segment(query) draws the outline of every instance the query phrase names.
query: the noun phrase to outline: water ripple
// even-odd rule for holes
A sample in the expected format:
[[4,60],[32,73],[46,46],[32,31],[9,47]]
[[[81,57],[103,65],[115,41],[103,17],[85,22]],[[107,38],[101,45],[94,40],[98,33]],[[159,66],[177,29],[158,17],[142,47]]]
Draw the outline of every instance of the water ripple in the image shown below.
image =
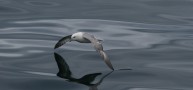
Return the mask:
[[[193,90],[193,77],[192,73],[193,69],[193,24],[193,0],[0,0],[0,82],[0,89],[5,90],[56,90],[61,90],[65,89],[70,90],[143,90]],[[93,49],[92,45],[88,44],[74,42],[68,43],[58,49],[54,50],[54,46],[58,40],[65,36],[77,32],[88,32],[103,40],[102,44],[115,69],[107,78],[102,78],[110,71],[96,51]],[[60,54],[66,64],[58,69],[59,60],[57,60],[54,53]],[[60,71],[66,69],[67,73]],[[56,77],[60,75],[61,78]],[[64,76],[62,79],[62,73]]]
[[[61,38],[66,35],[69,35],[75,32],[82,31],[91,33],[103,39],[104,40],[103,44],[105,48],[105,50],[120,49],[138,49],[147,48],[151,47],[155,45],[160,45],[165,44],[168,42],[176,40],[175,43],[184,47],[192,48],[192,42],[191,44],[192,39],[183,36],[184,40],[177,40],[181,37],[175,35],[179,33],[177,32],[174,34],[170,33],[166,33],[167,31],[170,32],[172,27],[172,30],[179,31],[180,35],[187,35],[182,33],[179,29],[181,26],[167,25],[158,25],[138,23],[125,22],[117,21],[104,20],[86,19],[59,19],[57,20],[35,20],[19,21],[9,22],[7,23],[13,26],[15,25],[16,23],[17,27],[10,27],[6,28],[6,27],[0,29],[1,31],[0,38],[1,38],[0,42],[5,42],[0,45],[4,48],[21,49],[25,47],[30,47],[29,51],[25,51],[25,53],[19,51],[17,55],[14,56],[21,56],[33,51],[32,49],[38,48],[42,47],[52,49],[56,42]],[[86,44],[81,44],[77,47],[76,43],[70,43],[65,46],[65,49],[73,50],[94,51],[91,46],[85,45]],[[36,52],[42,53],[47,51],[48,50],[40,49],[42,50]],[[2,52],[1,56],[6,56]],[[182,26],[184,28],[184,27],[189,28],[189,26]],[[153,32],[152,34],[150,30],[154,31]],[[22,27],[18,27],[19,26],[24,26]],[[189,39],[188,41],[185,39]],[[38,25],[41,24],[42,26]],[[14,50],[9,50],[12,51]]]
[[[0,55],[1,59],[0,64],[0,72],[2,77],[11,76],[11,75],[22,80],[28,79],[33,81],[35,77],[48,80],[53,79],[49,82],[51,83],[59,79],[49,76],[56,76],[52,73],[57,73],[57,67],[53,56],[54,50],[54,46],[59,39],[65,36],[79,31],[92,33],[97,37],[104,39],[103,45],[106,52],[109,56],[115,68],[126,68],[123,70],[117,71],[111,74],[103,84],[107,85],[112,88],[114,85],[114,90],[120,89],[121,88],[131,90],[178,90],[174,88],[186,88],[192,86],[189,82],[193,82],[188,77],[193,77],[188,74],[192,73],[192,67],[191,54],[193,51],[192,26],[184,25],[179,26],[175,25],[166,25],[150,24],[116,21],[109,20],[89,19],[51,19],[49,20],[41,19],[35,20],[25,20],[5,21],[5,25],[0,25]],[[91,73],[99,71],[105,71],[110,70],[105,66],[104,62],[99,62],[100,58],[90,44],[83,44],[75,42],[71,42],[66,44],[58,50],[54,51],[61,53],[65,57],[75,77],[79,77],[87,73]],[[32,4],[44,4],[46,8],[49,3],[29,3]],[[39,86],[30,81],[31,82],[26,82],[39,87]],[[129,68],[133,69],[130,71],[124,71]],[[118,82],[120,84],[113,85]],[[45,83],[45,80],[41,81]],[[108,84],[104,83],[108,81]],[[182,58],[184,62],[182,63]],[[163,74],[168,73],[170,74]]]
[[193,63],[191,62],[185,62],[187,63],[183,62],[177,62],[173,63],[162,63],[156,64],[156,63],[148,65],[148,67],[152,67],[159,68],[168,69],[179,70],[183,72],[189,72],[193,73],[192,71],[193,65]]
[[0,14],[11,14],[15,13],[13,14],[22,13],[23,11],[23,10],[12,7],[2,6],[0,6]]
[[26,1],[25,3],[32,6],[36,6],[45,7],[49,7],[58,6],[60,4],[53,2],[47,2],[33,1]]

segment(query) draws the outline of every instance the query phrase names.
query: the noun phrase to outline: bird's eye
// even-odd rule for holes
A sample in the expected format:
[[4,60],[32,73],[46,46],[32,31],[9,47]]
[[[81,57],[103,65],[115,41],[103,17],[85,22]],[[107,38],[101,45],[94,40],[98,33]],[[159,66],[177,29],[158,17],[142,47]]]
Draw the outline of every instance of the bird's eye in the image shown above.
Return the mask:
[[75,38],[76,38],[76,36],[72,37]]

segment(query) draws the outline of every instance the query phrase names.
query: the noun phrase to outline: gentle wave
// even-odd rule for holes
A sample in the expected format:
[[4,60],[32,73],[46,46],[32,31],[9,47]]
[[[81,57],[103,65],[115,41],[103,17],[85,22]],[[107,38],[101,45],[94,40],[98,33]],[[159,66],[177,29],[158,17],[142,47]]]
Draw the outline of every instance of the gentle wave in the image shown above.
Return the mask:
[[[65,89],[70,90],[149,90],[193,90],[192,60],[193,58],[193,10],[193,0],[57,0],[53,1],[49,0],[0,0],[0,82],[0,89],[5,90],[61,90]],[[73,42],[65,44],[64,46],[54,51],[54,46],[58,40],[65,36],[76,32],[88,32],[93,34],[98,38],[103,39],[103,44],[105,51],[109,57],[113,66],[116,69],[110,75],[106,76],[110,71],[96,51],[93,49],[92,45]],[[62,67],[61,65],[61,70],[65,69],[63,73],[59,73],[59,68],[57,65],[57,58],[55,57],[55,53],[60,54],[59,61],[67,63]],[[57,77],[59,74],[61,78]],[[63,67],[69,67],[67,69]]]
[[[25,47],[33,47],[33,49],[40,47],[45,47],[51,49],[52,49],[56,42],[61,38],[66,35],[72,34],[72,33],[80,31],[83,31],[91,33],[103,39],[104,40],[103,44],[105,48],[104,47],[105,50],[120,49],[140,49],[147,48],[151,47],[155,45],[159,45],[166,44],[171,41],[176,40],[177,44],[178,44],[184,47],[191,48],[192,44],[193,43],[185,43],[186,39],[190,41],[193,39],[187,37],[183,37],[184,40],[180,40],[179,42],[178,38],[183,38],[180,36],[175,36],[178,34],[178,30],[180,35],[187,35],[181,32],[179,28],[187,28],[188,31],[190,27],[191,26],[186,26],[164,25],[149,24],[115,21],[107,20],[83,19],[60,19],[56,20],[37,20],[17,21],[9,22],[7,23],[12,25],[16,23],[17,27],[5,27],[0,29],[1,31],[0,38],[1,36],[1,42],[5,42],[3,43],[4,49],[6,45],[8,49],[9,48],[21,49]],[[73,50],[94,51],[91,46],[86,45],[84,44],[80,44],[74,43],[70,43],[65,46],[65,49]],[[167,29],[169,33],[171,30],[175,30],[176,32],[175,34],[162,32],[162,31],[166,31]],[[25,56],[23,52],[18,52],[18,54]],[[150,33],[152,32],[148,30],[156,31],[157,32]],[[29,50],[25,52],[30,52],[30,50],[28,49],[26,49]],[[39,24],[43,24],[40,27]],[[42,51],[40,52],[46,52],[44,51],[40,50]],[[23,27],[18,27],[18,26],[22,26]],[[3,54],[0,55],[3,56]],[[14,55],[17,56],[19,55]]]

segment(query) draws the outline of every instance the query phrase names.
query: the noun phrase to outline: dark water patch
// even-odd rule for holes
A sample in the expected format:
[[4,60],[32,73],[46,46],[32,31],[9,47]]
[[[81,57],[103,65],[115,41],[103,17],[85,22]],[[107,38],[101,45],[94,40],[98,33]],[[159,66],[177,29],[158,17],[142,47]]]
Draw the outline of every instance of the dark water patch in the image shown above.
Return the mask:
[[110,36],[115,37],[120,37],[129,36],[133,34],[121,33],[119,34],[113,34]]
[[[35,90],[33,89],[40,90],[44,89],[49,90],[58,89],[60,90],[61,88],[61,90],[65,88],[68,88],[73,90],[74,89],[83,88],[85,87],[75,84],[74,85],[60,80],[61,81],[55,80],[48,80],[50,79],[46,80],[48,79],[42,80],[44,79],[40,80],[37,79],[33,80],[32,79],[30,80],[31,79],[27,80],[29,79],[21,81],[19,82],[23,84],[22,85],[20,84],[16,84],[12,83],[10,84],[14,87],[11,87],[17,90],[22,90],[20,89],[25,90],[23,89]],[[54,86],[54,87],[52,86],[53,84]]]
[[23,10],[15,8],[16,7],[10,7],[4,6],[0,6],[0,14],[16,14],[24,12],[23,11]]
[[[40,34],[26,33],[13,33],[11,34],[3,34],[0,36],[2,39],[26,39],[39,40],[39,39],[44,40],[48,40],[52,39],[50,40],[55,40],[52,38],[56,36],[48,35]],[[11,36],[13,38],[8,38]],[[14,37],[15,37],[16,38],[14,38]],[[24,37],[25,37],[26,38],[24,38]],[[49,38],[50,38],[50,39],[49,39]]]
[[33,6],[47,7],[58,6],[60,4],[52,2],[47,2],[33,1],[29,1],[25,3]]
[[[169,30],[165,30],[151,29],[133,29],[131,30],[142,32],[155,33],[174,33],[179,32],[177,33],[183,32],[183,34],[185,30],[187,34],[188,33],[192,33],[193,31],[193,30],[189,29],[184,29],[183,31],[179,29],[180,30],[173,29],[175,30],[167,29]],[[187,36],[186,34],[185,36]]]
[[193,73],[191,70],[192,70],[193,64],[192,66],[193,63],[189,62],[191,63],[176,62],[174,63],[166,63],[152,64],[151,66],[151,64],[147,66],[150,67],[160,68],[174,70],[179,70],[183,72],[188,72]]
[[0,0],[1,5],[2,4],[6,4],[10,2],[7,0]]
[[87,29],[81,29],[77,31],[82,32],[103,32],[101,30],[97,30]]
[[[161,6],[170,7],[179,6],[177,7],[182,6],[184,7],[184,5],[187,6],[191,6],[193,3],[192,1],[187,1],[189,0],[185,1],[177,0],[173,1],[175,0],[167,1],[157,0],[155,1],[147,1],[145,2],[149,5],[157,6]],[[166,4],[166,2],[167,2],[167,3]]]
[[172,15],[162,14],[158,16],[160,16],[160,17],[172,20],[180,22],[182,22],[188,25],[189,23],[191,26],[193,17],[189,16],[185,17]]
[[[181,39],[177,40],[174,40],[173,43],[182,47],[189,48],[192,48],[193,44],[193,39]],[[189,49],[191,50],[193,49]]]
[[150,29],[134,29],[132,30],[142,32],[146,32],[151,33],[149,32],[154,33],[168,33],[173,31],[164,30],[160,30]]

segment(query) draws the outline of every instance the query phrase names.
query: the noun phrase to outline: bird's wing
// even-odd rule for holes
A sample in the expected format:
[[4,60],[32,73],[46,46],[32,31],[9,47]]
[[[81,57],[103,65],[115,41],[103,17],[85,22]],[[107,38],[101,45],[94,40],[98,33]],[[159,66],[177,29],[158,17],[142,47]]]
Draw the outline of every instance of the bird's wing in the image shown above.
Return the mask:
[[111,68],[113,71],[114,69],[110,61],[110,60],[107,55],[103,50],[103,46],[102,45],[93,35],[86,33],[85,34],[84,32],[83,37],[91,42],[93,46],[103,59],[110,69]]
[[58,48],[67,42],[70,42],[71,40],[71,35],[67,35],[69,36],[64,37],[57,42],[54,48],[54,49]]

